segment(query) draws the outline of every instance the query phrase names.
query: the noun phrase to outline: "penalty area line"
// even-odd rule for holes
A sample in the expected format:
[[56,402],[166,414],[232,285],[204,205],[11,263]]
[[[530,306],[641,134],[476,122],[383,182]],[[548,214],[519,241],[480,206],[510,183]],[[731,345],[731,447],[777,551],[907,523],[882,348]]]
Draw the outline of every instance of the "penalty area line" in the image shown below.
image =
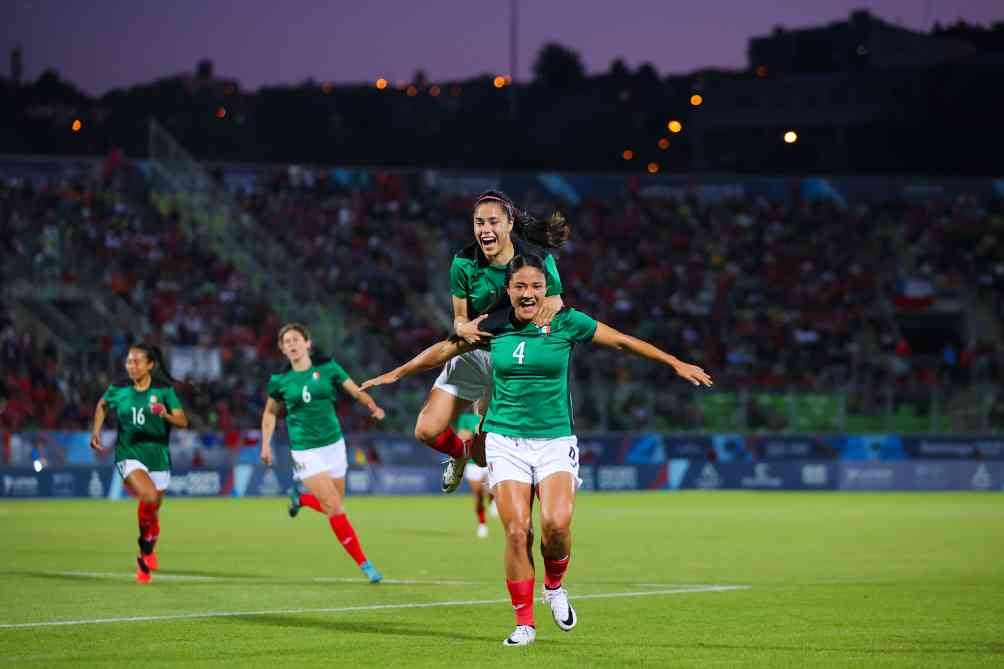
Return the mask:
[[[346,613],[370,611],[393,610],[492,605],[510,603],[509,599],[490,599],[488,600],[460,600],[367,605],[343,607],[317,608],[277,609],[251,611],[226,611],[140,616],[115,617],[69,620],[40,621],[24,623],[0,623],[0,629],[17,629],[121,623],[150,622],[214,618],[247,617],[271,615],[289,615],[331,613]],[[750,589],[749,585],[710,585],[706,586],[647,591],[600,593],[573,596],[573,600],[646,597],[679,594],[734,591]]]

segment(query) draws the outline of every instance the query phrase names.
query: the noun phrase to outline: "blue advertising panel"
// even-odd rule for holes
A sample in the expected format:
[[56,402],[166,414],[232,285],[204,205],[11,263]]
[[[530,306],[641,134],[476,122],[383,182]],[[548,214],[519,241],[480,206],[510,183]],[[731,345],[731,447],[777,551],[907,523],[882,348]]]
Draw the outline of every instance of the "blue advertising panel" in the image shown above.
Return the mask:
[[902,437],[903,449],[912,458],[964,459],[975,458],[987,460],[1004,460],[1004,436],[958,436],[919,435]]

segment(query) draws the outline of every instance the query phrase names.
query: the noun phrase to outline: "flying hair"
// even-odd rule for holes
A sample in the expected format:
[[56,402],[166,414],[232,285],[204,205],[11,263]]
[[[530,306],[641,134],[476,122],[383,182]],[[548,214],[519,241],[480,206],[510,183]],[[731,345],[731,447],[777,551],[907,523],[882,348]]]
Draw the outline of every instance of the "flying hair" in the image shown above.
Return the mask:
[[527,212],[516,207],[512,200],[501,190],[490,189],[480,193],[475,202],[474,209],[484,202],[497,202],[502,206],[513,225],[514,230],[517,235],[539,246],[546,248],[557,248],[563,245],[570,237],[570,225],[564,215],[557,211],[553,213],[547,219],[538,219]]

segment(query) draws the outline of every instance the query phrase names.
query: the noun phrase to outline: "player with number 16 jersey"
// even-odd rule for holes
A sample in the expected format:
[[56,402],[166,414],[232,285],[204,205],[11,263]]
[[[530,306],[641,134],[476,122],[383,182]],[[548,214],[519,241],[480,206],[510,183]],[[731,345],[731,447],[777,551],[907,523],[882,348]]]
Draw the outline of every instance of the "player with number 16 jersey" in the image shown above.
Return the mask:
[[169,442],[171,427],[187,427],[188,422],[174,389],[175,380],[166,372],[162,356],[158,348],[144,344],[135,344],[129,348],[125,365],[128,378],[110,385],[99,401],[95,410],[90,446],[97,452],[102,452],[101,430],[108,411],[115,412],[118,428],[115,450],[115,465],[127,488],[138,498],[139,552],[136,563],[136,580],[143,584],[150,583],[153,572],[160,566],[155,548],[160,533],[159,512],[165,492],[169,486],[171,464]]

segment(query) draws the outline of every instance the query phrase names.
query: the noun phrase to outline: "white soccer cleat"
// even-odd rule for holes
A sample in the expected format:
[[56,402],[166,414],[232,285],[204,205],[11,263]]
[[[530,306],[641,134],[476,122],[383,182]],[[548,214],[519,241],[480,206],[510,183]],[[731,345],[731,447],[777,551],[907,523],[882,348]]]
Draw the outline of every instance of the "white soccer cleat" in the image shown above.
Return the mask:
[[550,608],[555,622],[561,630],[567,632],[572,630],[577,625],[577,616],[568,598],[567,590],[563,587],[552,590],[545,587],[543,591],[543,600]]
[[502,646],[524,646],[532,644],[535,640],[536,635],[536,631],[535,627],[528,625],[517,625],[513,632],[502,642]]
[[463,478],[465,469],[467,462],[467,457],[459,460],[451,457],[446,462],[442,476],[441,489],[443,493],[453,493],[459,486]]
[[486,524],[479,524],[476,533],[478,538],[487,538],[489,534],[488,528]]

